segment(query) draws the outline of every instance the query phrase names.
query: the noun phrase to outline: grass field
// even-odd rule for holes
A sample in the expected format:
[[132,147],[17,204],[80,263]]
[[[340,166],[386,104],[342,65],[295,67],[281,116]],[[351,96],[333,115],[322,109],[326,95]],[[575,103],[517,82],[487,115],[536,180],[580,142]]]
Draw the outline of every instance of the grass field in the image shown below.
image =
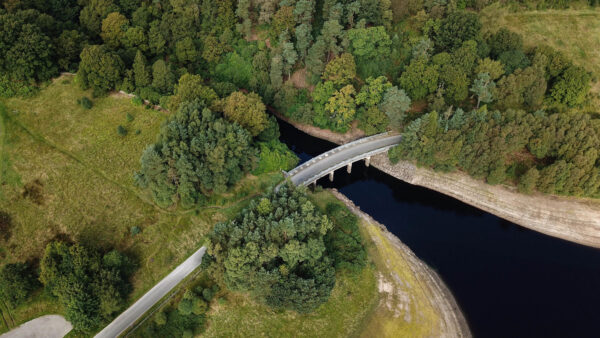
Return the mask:
[[497,3],[484,9],[480,14],[484,31],[494,31],[500,28],[504,27],[521,34],[527,47],[545,44],[563,52],[577,64],[594,73],[596,77],[600,77],[600,9],[582,9],[518,11],[513,12]]
[[[82,91],[74,84],[72,77],[64,76],[57,79],[32,99],[7,99],[0,126],[0,168],[1,178],[0,211],[8,212],[12,220],[11,237],[5,241],[0,240],[0,262],[11,262],[40,259],[46,243],[56,238],[68,238],[101,248],[118,248],[137,258],[140,266],[133,279],[134,290],[129,300],[136,299],[202,244],[203,237],[216,221],[227,219],[243,206],[247,200],[280,179],[280,174],[266,174],[258,177],[248,176],[234,189],[226,194],[211,197],[207,207],[190,210],[164,210],[156,207],[146,194],[133,186],[133,172],[138,169],[140,155],[146,145],[154,142],[160,125],[166,117],[165,113],[133,106],[128,98],[112,97],[94,99],[94,107],[87,111],[77,104],[76,99],[91,93]],[[11,322],[1,322],[0,332],[42,314],[60,312],[60,307],[41,292],[28,303],[10,311]],[[118,125],[126,127],[130,132],[124,137],[117,134]],[[134,237],[129,230],[135,225],[143,231]],[[128,123],[127,112],[135,118]]]

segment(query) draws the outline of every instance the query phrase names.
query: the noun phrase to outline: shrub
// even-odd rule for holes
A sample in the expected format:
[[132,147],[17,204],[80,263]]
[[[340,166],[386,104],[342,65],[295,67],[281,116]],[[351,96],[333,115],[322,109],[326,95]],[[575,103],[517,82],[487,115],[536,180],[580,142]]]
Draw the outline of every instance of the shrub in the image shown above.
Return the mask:
[[0,297],[8,306],[13,308],[23,302],[33,290],[39,287],[39,283],[31,268],[26,263],[16,263],[12,264],[7,264],[0,269]]
[[141,233],[141,228],[137,226],[132,226],[130,230],[131,234],[134,236],[140,233]]
[[142,98],[138,96],[134,96],[131,101],[133,105],[137,106],[141,106],[143,103],[143,102]]
[[298,162],[298,158],[292,151],[288,149],[286,145],[277,140],[275,140],[268,142],[261,142],[258,144],[260,149],[260,154],[258,166],[253,172],[253,175],[281,170],[289,170],[295,167]]
[[88,110],[92,108],[93,104],[91,100],[87,97],[83,97],[77,100],[77,103],[83,107],[83,108]]
[[128,113],[127,112],[126,117],[127,122],[131,122],[134,121],[134,116],[132,114]]
[[519,178],[518,188],[521,193],[531,194],[535,188],[537,182],[539,178],[539,171],[535,168],[531,168],[524,174]]
[[126,136],[128,132],[126,128],[121,125],[120,124],[117,128],[117,133],[121,136]]
[[155,315],[154,320],[154,321],[157,325],[161,326],[167,323],[167,317],[165,312],[164,311],[160,311]]

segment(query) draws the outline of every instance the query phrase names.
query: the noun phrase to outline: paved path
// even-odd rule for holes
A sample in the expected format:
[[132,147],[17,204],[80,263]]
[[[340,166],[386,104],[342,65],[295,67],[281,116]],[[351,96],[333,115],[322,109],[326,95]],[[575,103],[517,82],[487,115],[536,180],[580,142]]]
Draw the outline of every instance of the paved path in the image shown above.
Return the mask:
[[0,338],[61,338],[63,337],[72,330],[72,325],[63,317],[59,315],[46,315],[29,321],[4,334],[0,335]]
[[335,170],[357,161],[388,150],[390,148],[400,143],[402,135],[392,135],[385,133],[354,141],[335,148],[312,159],[292,170],[288,174],[288,178],[296,185],[307,185],[326,175]]
[[202,247],[182,263],[144,295],[130,307],[122,313],[100,332],[94,337],[101,338],[110,338],[117,337],[134,324],[145,313],[172,290],[178,284],[201,264],[202,258],[207,248]]

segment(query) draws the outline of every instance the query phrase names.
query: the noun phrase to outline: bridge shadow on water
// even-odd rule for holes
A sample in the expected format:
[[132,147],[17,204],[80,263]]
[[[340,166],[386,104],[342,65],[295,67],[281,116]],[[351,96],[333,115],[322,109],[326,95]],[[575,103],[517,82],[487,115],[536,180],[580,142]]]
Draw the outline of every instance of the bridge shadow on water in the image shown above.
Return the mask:
[[[405,243],[423,260],[438,272],[456,298],[475,336],[490,337],[598,337],[598,319],[600,299],[600,250],[554,238],[526,229],[436,192],[399,181],[371,167],[367,168],[361,160],[353,165],[351,174],[347,174],[345,168],[336,170],[333,183],[326,176],[317,182],[324,187],[334,187],[354,201],[363,210],[382,223]],[[336,146],[309,136],[280,121],[281,139],[305,161]]]

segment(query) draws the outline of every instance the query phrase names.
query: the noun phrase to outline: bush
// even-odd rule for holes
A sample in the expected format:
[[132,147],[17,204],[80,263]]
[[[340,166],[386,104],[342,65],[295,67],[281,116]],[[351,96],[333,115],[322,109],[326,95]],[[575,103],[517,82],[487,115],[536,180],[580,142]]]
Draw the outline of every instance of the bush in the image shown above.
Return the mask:
[[535,188],[537,182],[539,178],[539,171],[535,168],[530,168],[525,174],[520,177],[518,185],[518,188],[521,193],[530,194],[532,193]]
[[268,142],[259,142],[258,145],[260,149],[260,155],[257,168],[253,172],[253,174],[257,175],[262,173],[278,171],[279,170],[289,170],[295,167],[298,162],[298,157],[290,150],[289,150],[285,144],[277,140],[275,140]]
[[144,103],[143,102],[142,98],[138,96],[134,96],[131,100],[132,104],[136,106],[140,106]]
[[134,121],[134,116],[132,114],[128,113],[127,112],[126,117],[127,122],[131,122]]
[[30,266],[24,263],[15,263],[13,264],[7,264],[0,269],[0,297],[8,306],[13,308],[22,303],[29,295],[32,291],[39,287],[39,283]]
[[141,233],[141,228],[137,226],[132,226],[130,230],[131,234],[134,236],[140,233]]
[[154,320],[154,321],[157,325],[161,326],[167,323],[167,316],[165,312],[164,311],[160,311],[155,315]]
[[93,104],[93,103],[89,98],[84,96],[84,97],[81,98],[77,100],[77,103],[83,107],[83,108],[88,110],[92,108]]
[[121,125],[120,124],[117,128],[117,133],[121,136],[126,136],[128,132],[126,128]]

